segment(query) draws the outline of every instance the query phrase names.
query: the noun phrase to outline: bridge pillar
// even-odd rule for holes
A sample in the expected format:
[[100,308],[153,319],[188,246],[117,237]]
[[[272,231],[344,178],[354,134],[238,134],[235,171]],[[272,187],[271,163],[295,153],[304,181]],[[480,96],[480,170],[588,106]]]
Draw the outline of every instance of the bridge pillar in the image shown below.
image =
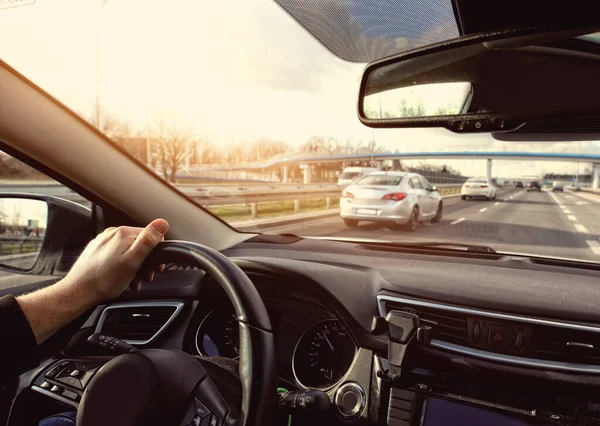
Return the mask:
[[303,183],[306,184],[310,184],[311,182],[311,174],[312,168],[310,164],[305,164],[300,166],[303,172]]
[[487,160],[487,179],[491,181],[492,177],[492,160],[493,159],[489,158]]
[[600,189],[600,163],[595,163],[593,164],[592,177],[592,188],[595,189]]
[[288,165],[286,164],[287,165],[283,165],[282,170],[282,183],[288,183]]

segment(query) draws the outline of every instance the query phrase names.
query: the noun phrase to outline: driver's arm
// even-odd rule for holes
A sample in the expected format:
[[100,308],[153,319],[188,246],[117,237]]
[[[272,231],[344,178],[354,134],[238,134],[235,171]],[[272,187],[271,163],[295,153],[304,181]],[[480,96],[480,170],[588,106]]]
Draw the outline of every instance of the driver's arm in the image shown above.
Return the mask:
[[[93,307],[119,296],[129,285],[135,291],[139,290],[142,281],[132,282],[138,270],[149,253],[163,238],[169,228],[167,222],[158,218],[145,228],[125,227],[109,228],[90,242],[65,278],[53,285],[19,297],[7,296],[0,298],[0,360],[0,379],[9,379],[38,364],[37,345]],[[153,279],[153,271],[148,279]]]

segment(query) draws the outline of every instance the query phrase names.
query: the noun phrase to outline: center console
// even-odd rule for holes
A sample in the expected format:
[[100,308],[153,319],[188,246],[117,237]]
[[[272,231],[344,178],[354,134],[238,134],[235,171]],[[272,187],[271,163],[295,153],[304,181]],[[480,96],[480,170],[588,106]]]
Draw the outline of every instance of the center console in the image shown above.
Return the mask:
[[[376,358],[377,386],[380,391],[380,404],[377,424],[393,426],[484,425],[557,425],[564,426],[600,424],[600,396],[597,391],[600,385],[600,376],[568,373],[509,365],[448,352],[432,346],[432,327],[423,324],[415,313],[404,311],[391,311],[384,317],[375,317],[373,328],[378,334],[384,330],[388,332],[389,342],[387,359]],[[504,338],[505,330],[494,329],[489,340],[491,346],[496,335]]]

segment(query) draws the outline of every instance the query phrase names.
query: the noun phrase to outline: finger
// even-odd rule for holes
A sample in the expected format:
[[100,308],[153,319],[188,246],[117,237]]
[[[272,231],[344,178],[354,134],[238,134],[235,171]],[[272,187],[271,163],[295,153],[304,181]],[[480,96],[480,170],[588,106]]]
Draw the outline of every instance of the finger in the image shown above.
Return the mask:
[[130,289],[135,292],[138,292],[141,288],[141,280],[139,279],[134,281],[130,284]]
[[155,274],[155,273],[156,272],[152,271],[150,272],[146,275],[146,279],[148,282],[153,281]]
[[166,267],[166,265],[164,264],[160,264],[162,265],[158,265],[158,267],[156,269],[157,273],[158,271],[159,273],[164,271]]
[[139,266],[151,251],[162,239],[168,230],[168,223],[163,219],[156,219],[143,229],[137,236],[137,237],[131,246],[124,254],[125,256],[130,257],[133,262]]

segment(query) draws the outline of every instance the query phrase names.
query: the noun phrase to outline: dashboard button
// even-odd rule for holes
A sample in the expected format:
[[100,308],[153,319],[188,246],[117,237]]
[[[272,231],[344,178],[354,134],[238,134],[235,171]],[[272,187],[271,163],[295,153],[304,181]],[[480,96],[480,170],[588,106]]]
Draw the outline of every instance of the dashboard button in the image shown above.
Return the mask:
[[79,394],[78,394],[75,392],[68,390],[64,390],[62,394],[62,396],[63,396],[71,400],[76,401],[79,399]]
[[366,400],[364,390],[357,383],[344,383],[337,391],[335,397],[335,404],[340,415],[346,420],[351,420],[359,416],[364,408]]
[[54,385],[51,389],[50,391],[54,393],[61,393],[63,390],[64,389],[58,386]]
[[491,348],[503,350],[506,349],[506,343],[508,335],[508,331],[507,327],[495,325],[490,325],[489,329],[488,344]]
[[44,389],[49,389],[52,385],[46,381],[45,381],[39,386]]
[[67,364],[68,366],[68,362],[61,362],[50,369],[45,375],[45,377],[52,379],[56,377],[63,369]]
[[475,321],[473,324],[473,340],[474,344],[478,345],[480,342],[480,323],[479,321]]
[[77,369],[75,369],[69,374],[71,377],[78,378],[82,375],[82,371]]
[[62,377],[55,379],[58,381],[64,384],[75,388],[81,390],[84,388],[79,380],[73,377],[67,376],[66,377]]
[[211,413],[212,414],[210,410],[201,402],[197,399],[196,398],[194,402],[195,408],[195,414],[201,418],[210,417]]
[[514,348],[516,352],[520,352],[523,346],[523,341],[524,333],[521,331],[520,330],[517,334]]

